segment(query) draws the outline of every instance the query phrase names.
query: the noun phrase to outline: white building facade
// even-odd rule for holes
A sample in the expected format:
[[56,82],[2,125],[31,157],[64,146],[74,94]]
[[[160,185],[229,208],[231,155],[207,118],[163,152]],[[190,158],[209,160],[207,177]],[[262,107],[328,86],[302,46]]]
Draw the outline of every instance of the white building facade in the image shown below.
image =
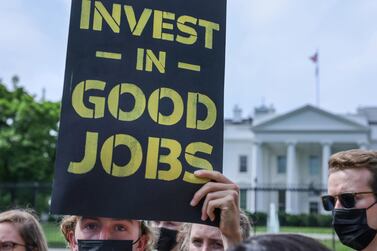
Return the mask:
[[[270,203],[274,203],[280,210],[290,214],[311,213],[323,212],[320,200],[320,189],[326,189],[328,172],[328,160],[333,153],[354,148],[377,149],[377,107],[360,108],[356,114],[340,115],[331,113],[311,105],[307,105],[287,113],[281,114],[275,114],[274,109],[265,107],[257,108],[254,118],[242,119],[240,109],[235,109],[234,118],[225,120],[224,129],[224,174],[240,186],[240,206],[251,212],[268,212]],[[314,192],[309,188],[315,188],[319,192]]]

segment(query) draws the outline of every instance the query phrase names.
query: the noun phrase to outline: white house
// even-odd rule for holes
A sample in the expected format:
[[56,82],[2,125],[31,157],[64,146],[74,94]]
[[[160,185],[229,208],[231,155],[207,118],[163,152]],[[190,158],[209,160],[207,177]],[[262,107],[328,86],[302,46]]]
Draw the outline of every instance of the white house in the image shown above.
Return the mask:
[[[271,203],[275,203],[279,209],[292,214],[315,212],[321,212],[320,193],[304,191],[309,188],[326,189],[328,170],[327,162],[331,154],[339,151],[356,148],[377,149],[377,107],[359,108],[356,114],[335,114],[310,105],[307,105],[283,114],[276,114],[273,108],[264,106],[255,109],[254,118],[243,119],[240,109],[235,108],[233,119],[225,119],[224,130],[224,174],[238,184],[241,188],[240,199],[240,206],[250,211],[267,212]],[[256,191],[250,188],[254,187],[274,190],[272,191]]]

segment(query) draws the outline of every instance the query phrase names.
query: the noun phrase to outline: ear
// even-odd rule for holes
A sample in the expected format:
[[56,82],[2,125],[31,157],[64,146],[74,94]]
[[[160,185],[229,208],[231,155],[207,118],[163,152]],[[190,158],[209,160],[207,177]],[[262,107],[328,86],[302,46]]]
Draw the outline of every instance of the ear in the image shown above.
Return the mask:
[[78,250],[78,246],[77,242],[75,238],[75,236],[73,231],[69,231],[69,234],[68,232],[67,237],[69,242],[69,246],[72,251],[76,251]]
[[136,250],[141,251],[145,251],[147,246],[148,240],[149,242],[149,237],[147,235],[143,234],[140,238],[140,239],[137,243],[137,245]]

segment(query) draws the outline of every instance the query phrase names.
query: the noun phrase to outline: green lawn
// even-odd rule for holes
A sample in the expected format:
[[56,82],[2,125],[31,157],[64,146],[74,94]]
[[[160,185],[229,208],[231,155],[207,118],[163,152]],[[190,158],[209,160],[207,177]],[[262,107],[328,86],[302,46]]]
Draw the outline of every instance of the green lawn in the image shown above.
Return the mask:
[[[332,234],[332,228],[328,228],[312,227],[280,227],[280,232],[291,233],[313,233],[328,234]],[[258,226],[256,228],[256,232],[258,233],[262,233],[266,232],[266,227],[262,227]]]
[[64,238],[60,231],[58,223],[53,223],[47,222],[49,223],[43,223],[42,226],[44,230],[48,244],[49,247],[66,247],[66,243]]
[[[338,241],[336,241],[335,244],[335,250],[338,251],[349,251],[354,250],[350,248],[346,246],[345,246],[341,243]],[[332,249],[333,245],[332,240],[322,240],[321,242],[331,249]]]
[[[48,243],[49,247],[66,247],[66,243],[63,236],[60,231],[58,223],[44,223],[42,224]],[[280,227],[280,231],[284,233],[311,233],[328,234],[332,234],[332,229],[330,228],[303,227],[302,227]],[[335,251],[348,251],[353,250],[343,245],[338,241],[336,241]],[[266,233],[266,227],[257,227],[256,229],[257,233]],[[320,241],[323,243],[331,249],[332,249],[332,240]]]

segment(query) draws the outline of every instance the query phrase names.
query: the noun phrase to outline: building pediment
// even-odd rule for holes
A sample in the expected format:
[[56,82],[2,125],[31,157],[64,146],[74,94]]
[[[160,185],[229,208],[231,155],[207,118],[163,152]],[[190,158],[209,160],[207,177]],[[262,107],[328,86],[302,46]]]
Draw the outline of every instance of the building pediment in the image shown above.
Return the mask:
[[310,105],[305,106],[284,114],[282,114],[266,120],[254,123],[252,130],[255,132],[280,132],[291,131],[298,132],[309,131],[312,132],[321,131],[355,132],[366,132],[369,130],[367,126],[352,119],[348,119],[344,116],[340,116]]

